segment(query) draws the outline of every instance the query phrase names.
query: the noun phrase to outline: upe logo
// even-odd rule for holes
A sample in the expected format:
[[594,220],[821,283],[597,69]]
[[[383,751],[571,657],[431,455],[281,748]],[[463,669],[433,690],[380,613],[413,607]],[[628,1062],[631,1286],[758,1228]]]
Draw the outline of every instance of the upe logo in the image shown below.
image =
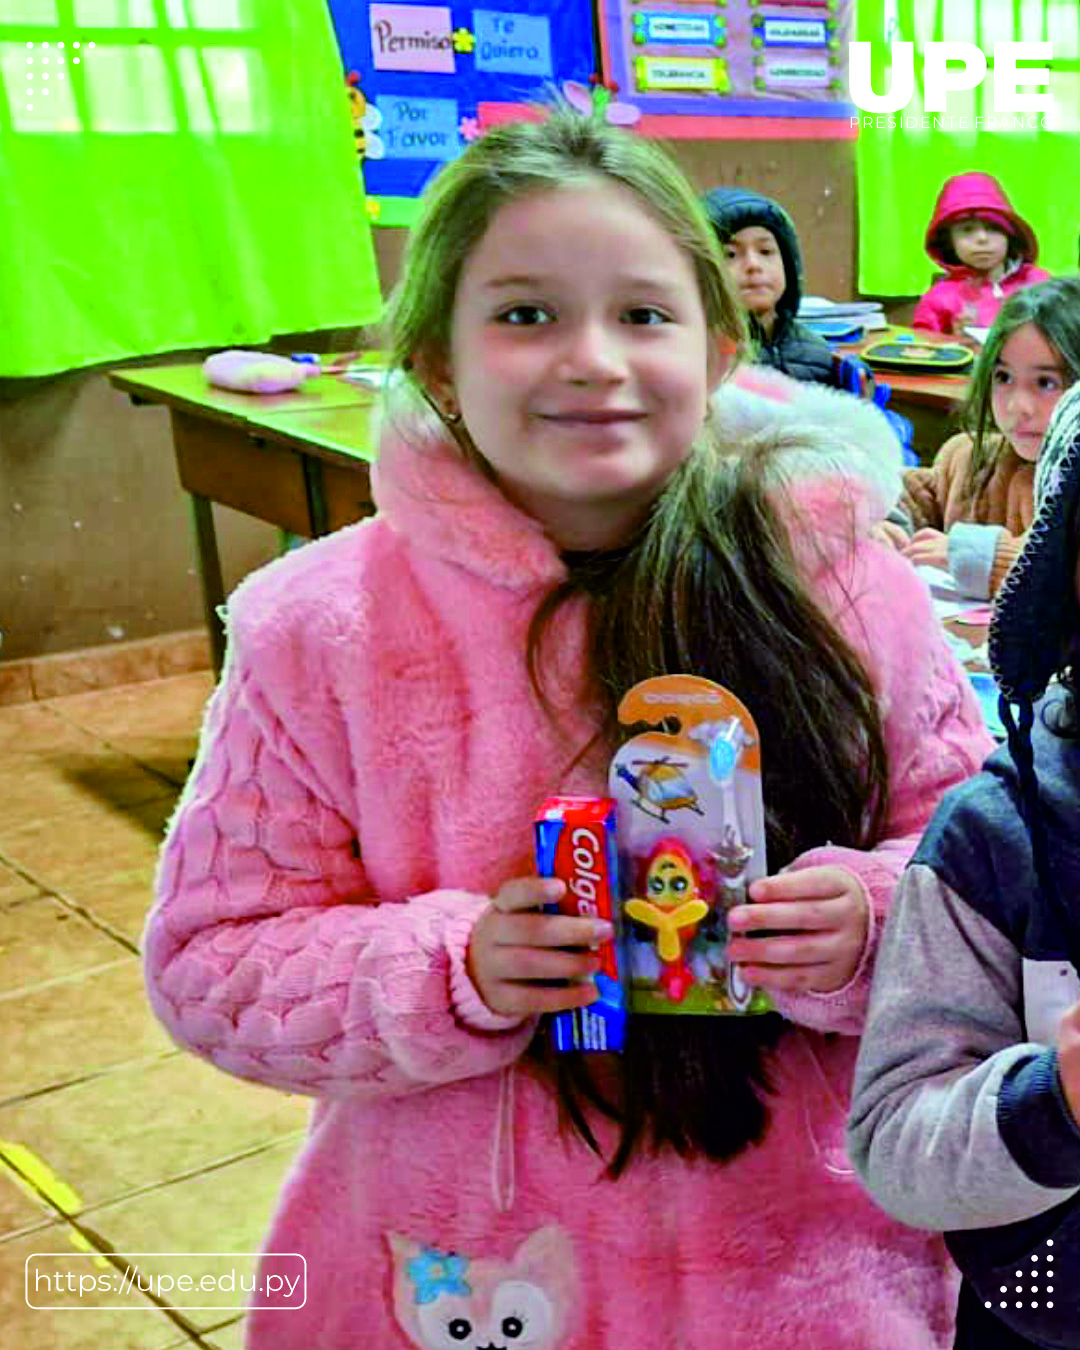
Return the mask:
[[[1046,112],[1052,107],[1052,94],[1018,93],[1019,84],[1049,85],[1049,66],[1017,68],[1017,61],[1052,60],[1052,42],[1002,42],[994,44],[994,112]],[[873,92],[871,76],[871,42],[850,43],[850,98],[857,107],[866,112],[891,113],[905,109],[914,94],[914,44],[908,41],[890,43],[892,74],[891,89],[882,95]],[[926,44],[924,62],[925,112],[945,112],[947,92],[974,89],[982,83],[987,71],[987,59],[980,48],[967,42],[931,42]],[[948,68],[949,62],[963,62],[963,69]]]

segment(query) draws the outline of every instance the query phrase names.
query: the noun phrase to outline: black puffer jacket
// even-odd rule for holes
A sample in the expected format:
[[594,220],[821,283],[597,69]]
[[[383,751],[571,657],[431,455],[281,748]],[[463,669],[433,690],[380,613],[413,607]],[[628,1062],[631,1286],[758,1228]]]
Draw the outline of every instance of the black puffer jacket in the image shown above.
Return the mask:
[[785,268],[786,288],[779,301],[772,333],[768,337],[753,316],[749,316],[750,329],[759,353],[759,363],[779,370],[797,379],[837,386],[832,350],[826,340],[800,323],[795,318],[802,296],[802,260],[794,225],[789,215],[777,202],[747,189],[719,187],[709,191],[702,200],[722,245],[743,228],[756,226],[768,229],[776,239]]

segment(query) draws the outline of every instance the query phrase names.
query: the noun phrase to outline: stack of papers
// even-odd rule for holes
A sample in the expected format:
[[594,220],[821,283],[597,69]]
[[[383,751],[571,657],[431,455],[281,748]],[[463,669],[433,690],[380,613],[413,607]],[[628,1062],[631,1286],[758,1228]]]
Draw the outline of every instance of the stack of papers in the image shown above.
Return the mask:
[[834,301],[818,296],[804,296],[797,313],[799,320],[849,321],[859,325],[867,331],[885,329],[889,326],[880,301]]

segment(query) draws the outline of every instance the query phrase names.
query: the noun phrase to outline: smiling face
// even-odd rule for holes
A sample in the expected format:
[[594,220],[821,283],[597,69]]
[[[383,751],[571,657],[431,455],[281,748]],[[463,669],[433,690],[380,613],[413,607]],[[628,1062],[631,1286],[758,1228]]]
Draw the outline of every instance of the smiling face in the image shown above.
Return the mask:
[[758,226],[749,226],[735,233],[722,247],[729,275],[745,307],[759,321],[768,333],[775,318],[777,305],[785,291],[787,284],[784,262],[776,238],[769,229]]
[[994,278],[1000,277],[1008,254],[1009,235],[997,226],[975,218],[967,218],[954,222],[950,227],[950,236],[953,249],[961,263],[984,275]]
[[492,469],[504,494],[542,523],[561,548],[609,548],[626,540],[689,451],[705,419],[708,395],[721,372],[692,261],[630,191],[602,178],[528,194],[502,206],[465,262],[454,299],[449,358],[444,371],[429,372],[428,384],[436,398],[457,404],[470,440]]
[[1034,324],[1029,322],[1013,331],[1003,345],[993,372],[991,402],[995,422],[1020,457],[1030,462],[1037,461],[1051,416],[1066,387],[1066,375],[1061,355]]

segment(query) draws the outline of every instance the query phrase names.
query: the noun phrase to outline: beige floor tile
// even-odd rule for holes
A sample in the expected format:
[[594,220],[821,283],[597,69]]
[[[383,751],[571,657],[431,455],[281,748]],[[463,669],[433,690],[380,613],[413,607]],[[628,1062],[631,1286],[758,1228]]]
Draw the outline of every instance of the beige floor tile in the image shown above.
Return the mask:
[[0,708],[0,755],[48,753],[59,747],[88,744],[86,733],[62,720],[50,705],[33,703]]
[[[240,1082],[176,1050],[148,1008],[138,958],[124,949],[141,939],[162,833],[187,772],[213,679],[206,670],[138,684],[0,708],[0,1146],[18,1144],[60,1184],[60,1201],[78,1211],[85,1230],[124,1252],[235,1252],[238,1258],[206,1256],[213,1266],[250,1273],[289,1163],[299,1149],[310,1102]],[[225,1308],[167,1316],[161,1311],[36,1311],[23,1300],[23,1262],[31,1251],[69,1251],[83,1265],[55,1211],[0,1165],[0,1347],[23,1350],[184,1350],[197,1343],[209,1350],[242,1350],[243,1321]],[[192,1327],[220,1328],[201,1338]],[[163,1273],[170,1258],[156,1257]]]
[[0,814],[0,853],[9,863],[18,865],[45,889],[60,890],[77,900],[80,883],[112,876],[152,872],[163,837],[164,828],[175,807],[175,793],[119,811],[98,802],[59,820],[52,817],[6,826]]
[[224,1327],[210,1331],[205,1336],[208,1346],[212,1346],[216,1350],[244,1350],[244,1320],[240,1319]]
[[118,686],[155,680],[159,670],[156,652],[150,644],[132,643],[113,648],[104,646],[46,656],[31,661],[31,680],[36,698],[41,701],[76,695],[86,691],[106,691]]
[[0,909],[12,905],[23,903],[42,894],[41,889],[12,869],[6,866],[0,860]]
[[195,755],[205,704],[213,689],[213,679],[210,671],[197,671],[145,683],[55,700],[51,706],[65,720],[86,730],[181,785],[186,780],[189,760]]
[[[234,1272],[236,1291],[216,1290],[204,1297],[218,1301],[214,1310],[189,1311],[184,1314],[200,1329],[220,1324],[231,1311],[242,1311],[247,1294],[240,1294],[240,1280],[250,1281],[254,1273],[258,1254],[288,1168],[299,1148],[295,1141],[276,1143],[259,1153],[151,1193],[97,1209],[82,1220],[109,1241],[118,1252],[143,1253],[138,1265],[151,1275],[174,1271],[223,1278]],[[189,1253],[182,1261],[167,1253]]]
[[169,677],[192,673],[205,673],[206,679],[212,679],[210,672],[211,665],[209,637],[204,629],[173,634],[168,641],[162,641],[158,647],[158,664],[160,676]]
[[87,733],[86,748],[65,747],[39,754],[3,754],[0,758],[0,777],[4,782],[3,801],[0,805],[0,838],[13,827],[43,819],[61,820],[98,804],[117,811],[160,798],[176,788],[172,781],[160,773],[152,772],[125,753],[94,742]]
[[107,936],[51,898],[45,896],[0,909],[0,994],[10,994],[17,990],[29,990],[43,982],[111,963],[128,955],[123,946]]
[[163,1350],[196,1350],[199,1346],[207,1350],[244,1350],[244,1318],[239,1318],[200,1333],[197,1341],[190,1337],[185,1336],[167,1346]]
[[0,1024],[3,1028],[3,1054],[0,1092],[3,1102],[55,1085],[81,1080],[100,1069],[146,1058],[175,1048],[153,1015],[145,996],[140,962],[132,955],[106,968],[9,997],[0,997]]
[[289,1138],[298,1146],[308,1119],[310,1100],[238,1080],[185,1053],[153,1062],[125,1067],[87,1082],[0,1108],[0,1138],[37,1150],[51,1171],[77,1192],[85,1209],[111,1202],[127,1194],[201,1170],[264,1145]]
[[[68,1229],[61,1224],[0,1245],[0,1321],[5,1349],[18,1350],[163,1350],[178,1339],[184,1329],[138,1293],[86,1289],[83,1297],[76,1292],[49,1290],[34,1278],[35,1274],[61,1275],[66,1286],[68,1273],[76,1285],[82,1275],[122,1282],[122,1275],[107,1263],[98,1266],[92,1256],[79,1252],[71,1242]],[[35,1256],[29,1263],[31,1275],[30,1297],[32,1302],[64,1304],[60,1310],[27,1306],[27,1260],[35,1253],[64,1253],[62,1257],[50,1259]]]
[[[107,755],[115,759],[118,752],[116,748],[108,749],[105,736],[63,715],[65,705],[78,699],[61,699],[0,708],[0,763],[6,764],[8,756],[26,756],[38,759],[46,765],[63,752]],[[88,697],[116,697],[118,691],[110,691]]]
[[4,784],[0,804],[0,839],[15,826],[62,818],[98,804],[122,808],[161,797],[170,791],[170,781],[150,772],[125,753],[110,748],[92,734],[61,719],[53,710],[35,705],[22,709],[0,709],[0,780]]
[[65,897],[73,900],[92,918],[125,937],[138,948],[141,944],[146,918],[154,899],[153,888],[154,867],[145,865],[128,873],[119,873],[91,880],[80,880],[72,889],[61,892]]
[[0,706],[7,705],[24,704],[33,700],[34,695],[30,672],[30,661],[21,661],[0,662]]
[[[7,1165],[0,1163],[0,1242],[12,1235],[36,1229],[54,1222],[56,1218],[55,1211],[44,1202],[33,1197],[14,1175]],[[0,1151],[9,1143],[0,1125]]]

